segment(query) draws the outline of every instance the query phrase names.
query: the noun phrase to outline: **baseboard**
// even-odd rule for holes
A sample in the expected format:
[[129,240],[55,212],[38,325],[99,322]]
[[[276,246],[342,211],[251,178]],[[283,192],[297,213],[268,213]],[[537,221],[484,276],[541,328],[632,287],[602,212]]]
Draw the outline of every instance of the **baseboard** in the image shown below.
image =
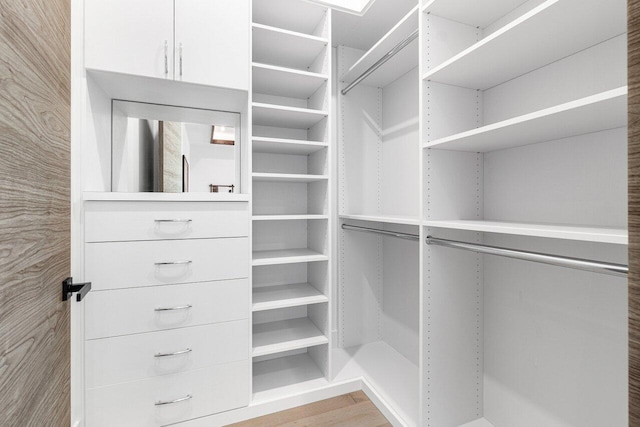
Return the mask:
[[361,377],[362,386],[362,390],[378,409],[388,420],[394,427],[410,427],[399,415],[380,395],[370,383],[365,379]]
[[360,390],[363,390],[363,383],[361,379],[355,379],[347,381],[328,385],[328,386],[275,400],[255,403],[245,407],[230,411],[214,415],[191,420],[172,425],[176,427],[216,427],[243,421],[297,407]]

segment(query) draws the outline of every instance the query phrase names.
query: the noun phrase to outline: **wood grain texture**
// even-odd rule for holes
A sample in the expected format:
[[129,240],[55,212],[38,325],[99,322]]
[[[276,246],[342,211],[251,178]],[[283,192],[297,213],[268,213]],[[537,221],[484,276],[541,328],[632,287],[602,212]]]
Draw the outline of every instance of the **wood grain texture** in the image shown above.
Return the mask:
[[69,323],[69,304],[61,302],[61,282],[70,272],[70,155],[70,0],[0,0],[0,311],[0,425],[5,426],[70,426],[69,371],[70,360]]
[[628,142],[629,180],[629,270],[629,426],[640,426],[640,0],[628,0],[628,58],[629,98],[628,126],[629,138]]
[[234,427],[277,427],[316,426],[373,427],[392,426],[362,391],[348,394],[302,406],[239,423],[230,425]]

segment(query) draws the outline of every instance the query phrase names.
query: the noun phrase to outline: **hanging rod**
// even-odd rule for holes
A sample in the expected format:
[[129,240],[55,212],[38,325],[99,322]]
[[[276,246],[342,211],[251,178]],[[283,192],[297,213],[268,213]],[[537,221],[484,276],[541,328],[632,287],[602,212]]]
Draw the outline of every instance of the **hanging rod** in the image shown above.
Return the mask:
[[608,263],[591,260],[560,256],[498,247],[437,238],[428,235],[425,242],[429,245],[435,245],[493,255],[547,264],[555,266],[570,268],[592,272],[617,276],[627,277],[628,273],[628,265]]
[[346,230],[350,230],[369,233],[385,235],[391,236],[407,240],[419,241],[419,236],[414,234],[390,231],[373,228],[357,226],[346,224],[342,224],[342,229]]
[[345,88],[341,91],[342,95],[346,95],[349,92],[355,87],[389,60],[407,46],[414,40],[418,37],[419,29],[416,29],[406,38],[399,43],[385,54],[380,59]]

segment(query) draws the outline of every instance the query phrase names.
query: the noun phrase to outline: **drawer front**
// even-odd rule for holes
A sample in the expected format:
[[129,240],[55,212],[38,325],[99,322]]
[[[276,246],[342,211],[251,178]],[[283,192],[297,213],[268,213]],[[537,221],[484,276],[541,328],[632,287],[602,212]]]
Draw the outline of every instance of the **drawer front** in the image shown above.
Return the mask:
[[189,371],[249,359],[249,330],[248,319],[238,321],[171,330],[85,341],[86,388],[101,387],[163,375]]
[[[138,427],[161,426],[213,414],[249,405],[249,361],[242,361],[183,373],[167,375],[105,387],[86,390],[86,404],[87,426],[96,427],[133,426]],[[166,402],[188,397],[192,398],[171,404],[156,405],[157,402]]]
[[[93,339],[148,332],[245,319],[249,318],[249,306],[250,288],[248,279],[234,280],[116,290],[89,292],[85,299],[85,339]],[[177,310],[160,310],[174,307]]]
[[160,285],[243,278],[248,277],[249,267],[249,255],[248,238],[222,239],[170,240],[145,242],[124,242],[90,243],[85,244],[85,277],[93,283],[93,289],[97,291],[102,290]]
[[85,206],[85,242],[101,242],[178,239],[236,237],[247,237],[249,232],[249,220],[248,203],[244,202],[87,202]]

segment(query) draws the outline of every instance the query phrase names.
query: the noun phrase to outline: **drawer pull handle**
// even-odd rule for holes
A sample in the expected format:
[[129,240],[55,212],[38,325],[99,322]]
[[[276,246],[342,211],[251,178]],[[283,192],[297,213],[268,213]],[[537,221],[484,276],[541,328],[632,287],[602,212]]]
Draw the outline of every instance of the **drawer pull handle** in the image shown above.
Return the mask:
[[155,222],[160,223],[190,223],[194,221],[191,219],[156,219]]
[[156,262],[155,265],[158,266],[178,265],[188,265],[192,263],[192,261],[190,260],[184,260],[186,261],[182,261],[164,262]]
[[171,401],[159,401],[155,403],[156,406],[160,406],[178,403],[183,402],[189,400],[193,398],[193,396],[189,394],[181,398],[176,399]]
[[163,307],[154,309],[154,311],[159,312],[172,311],[187,310],[193,307],[189,303],[188,305],[173,307]]
[[187,348],[187,349],[171,353],[158,353],[153,356],[156,358],[161,358],[175,356],[187,354],[192,352],[192,348]]

